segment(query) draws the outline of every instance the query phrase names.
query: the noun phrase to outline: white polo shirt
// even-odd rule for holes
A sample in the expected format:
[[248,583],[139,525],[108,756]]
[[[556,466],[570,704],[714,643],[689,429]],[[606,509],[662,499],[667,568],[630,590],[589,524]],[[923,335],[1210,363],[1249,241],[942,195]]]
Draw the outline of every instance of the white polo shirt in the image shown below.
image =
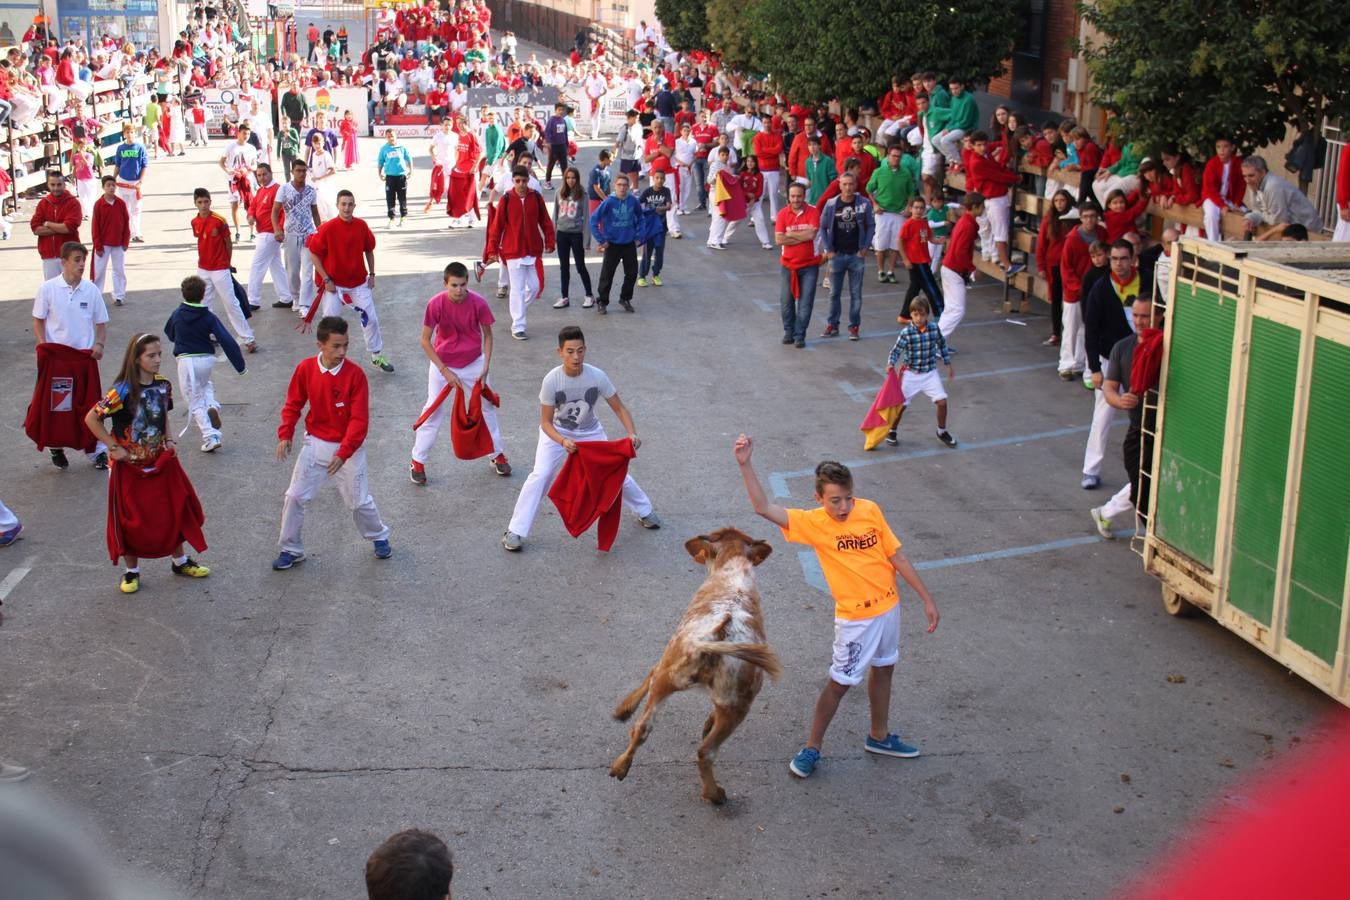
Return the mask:
[[90,350],[95,344],[95,326],[109,322],[109,315],[101,292],[89,280],[82,278],[73,288],[59,275],[41,284],[31,311],[34,318],[44,320],[44,338],[46,342],[62,344],[80,350]]

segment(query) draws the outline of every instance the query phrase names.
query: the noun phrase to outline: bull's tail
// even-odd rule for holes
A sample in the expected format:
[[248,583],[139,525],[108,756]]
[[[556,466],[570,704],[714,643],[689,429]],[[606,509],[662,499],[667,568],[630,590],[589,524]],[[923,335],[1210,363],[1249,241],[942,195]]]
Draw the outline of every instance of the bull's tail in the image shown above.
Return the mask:
[[761,668],[771,677],[776,678],[781,672],[781,665],[775,652],[765,643],[747,644],[724,641],[695,641],[693,645],[698,651],[719,655],[729,655]]

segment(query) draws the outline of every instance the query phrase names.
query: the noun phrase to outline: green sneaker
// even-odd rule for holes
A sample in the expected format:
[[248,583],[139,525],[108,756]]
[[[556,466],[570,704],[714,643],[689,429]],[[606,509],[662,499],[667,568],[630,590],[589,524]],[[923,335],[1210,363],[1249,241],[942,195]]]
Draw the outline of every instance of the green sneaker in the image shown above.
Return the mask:
[[655,286],[663,286],[663,283],[659,275],[654,275],[652,278],[652,284]]
[[371,364],[387,373],[393,373],[395,370],[391,363],[381,354],[376,354],[371,357]]
[[638,287],[647,287],[647,281],[645,277],[640,276],[636,283]]

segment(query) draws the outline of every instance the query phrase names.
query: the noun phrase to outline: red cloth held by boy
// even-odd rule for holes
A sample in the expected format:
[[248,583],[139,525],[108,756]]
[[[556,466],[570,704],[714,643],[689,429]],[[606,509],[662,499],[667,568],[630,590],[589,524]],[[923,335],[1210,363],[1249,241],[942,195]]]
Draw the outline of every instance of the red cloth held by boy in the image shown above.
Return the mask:
[[598,520],[597,545],[602,552],[610,550],[617,535],[622,503],[622,488],[627,475],[628,462],[637,456],[630,438],[611,441],[585,441],[576,443],[576,451],[570,454],[549,491],[548,495],[558,509],[567,530],[573,537],[578,537]]

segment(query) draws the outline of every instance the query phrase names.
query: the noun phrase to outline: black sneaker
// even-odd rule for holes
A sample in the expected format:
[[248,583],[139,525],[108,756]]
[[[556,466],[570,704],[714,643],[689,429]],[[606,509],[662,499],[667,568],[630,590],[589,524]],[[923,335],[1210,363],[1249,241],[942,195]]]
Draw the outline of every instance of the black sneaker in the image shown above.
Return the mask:
[[410,464],[409,474],[411,482],[416,485],[423,486],[427,484],[427,477],[424,465],[414,460]]
[[887,433],[885,440],[888,445],[893,446],[898,445],[898,436],[896,430],[892,430]]
[[108,455],[106,451],[100,451],[93,459],[93,467],[97,470],[106,470],[108,467]]
[[69,468],[69,462],[63,449],[54,448],[50,450],[51,460],[54,466],[61,470],[65,470]]
[[946,430],[937,431],[936,435],[940,441],[950,448],[956,448],[958,444],[957,440]]
[[806,344],[804,338],[796,338],[794,342],[794,346],[799,349],[805,348]]
[[790,345],[794,343],[794,339],[792,335],[788,334],[784,334],[780,342],[784,345]]
[[629,313],[634,313],[635,310],[630,300],[620,300],[619,303],[624,310]]
[[596,308],[599,315],[607,315],[607,303],[601,302],[597,304]]
[[293,304],[291,302],[281,301],[275,301],[271,304],[273,308],[284,309],[289,309],[293,308]]

